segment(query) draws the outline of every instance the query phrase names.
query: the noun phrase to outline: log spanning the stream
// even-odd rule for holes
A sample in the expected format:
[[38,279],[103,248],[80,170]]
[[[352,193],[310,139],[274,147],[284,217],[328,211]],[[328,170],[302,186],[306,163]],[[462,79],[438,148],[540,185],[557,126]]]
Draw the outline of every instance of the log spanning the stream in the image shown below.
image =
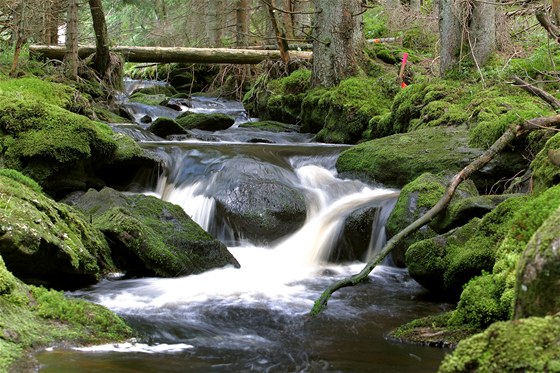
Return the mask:
[[[262,50],[240,49],[218,48],[195,48],[173,47],[149,47],[127,46],[117,46],[110,49],[113,52],[122,55],[126,62],[146,62],[169,63],[188,63],[211,64],[257,64],[267,59],[281,59],[279,50]],[[65,46],[49,45],[30,45],[29,48],[31,54],[48,58],[53,59],[63,60],[66,50]],[[95,53],[95,46],[80,46],[78,49],[78,57],[84,59]],[[300,51],[290,51],[290,57],[294,59],[301,59],[308,60],[312,58],[312,52]]]

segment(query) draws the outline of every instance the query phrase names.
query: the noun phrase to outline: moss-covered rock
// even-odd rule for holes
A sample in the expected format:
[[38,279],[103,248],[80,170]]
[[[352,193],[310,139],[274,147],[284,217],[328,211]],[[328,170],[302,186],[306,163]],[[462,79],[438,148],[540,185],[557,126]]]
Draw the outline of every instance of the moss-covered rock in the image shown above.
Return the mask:
[[185,130],[199,129],[209,131],[215,131],[224,130],[234,125],[235,119],[229,115],[217,113],[213,114],[208,114],[188,112],[184,112],[176,118],[176,122]]
[[457,300],[464,286],[469,280],[485,271],[492,270],[495,258],[495,254],[490,245],[467,245],[468,241],[476,232],[481,222],[476,218],[464,226],[440,236],[416,242],[410,246],[406,253],[406,263],[411,277],[427,289],[435,293],[441,298]]
[[460,342],[453,353],[445,357],[437,373],[456,373],[479,372],[497,373],[508,372],[560,372],[560,317],[534,318],[495,323],[482,333],[473,336]]
[[129,97],[129,101],[146,105],[156,106],[161,105],[163,104],[166,98],[166,95],[162,94],[147,94],[139,92],[136,92]]
[[14,171],[3,170],[0,174],[0,253],[10,271],[28,283],[48,285],[52,287],[65,289],[69,286],[75,288],[97,282],[103,273],[114,269],[108,244],[101,233],[88,224],[83,215],[66,205],[55,202],[41,193],[37,184]]
[[165,138],[172,135],[185,135],[189,132],[186,130],[173,119],[164,117],[159,117],[148,127],[148,131],[150,131],[156,135],[160,137]]
[[390,104],[390,99],[385,96],[378,86],[376,78],[356,78],[345,79],[337,86],[331,89],[317,89],[308,93],[302,103],[302,131],[307,132],[314,132],[318,129],[316,140],[321,142],[354,144],[362,139],[362,135],[366,128],[371,117],[387,112]]
[[[465,128],[447,127],[436,127],[423,129],[403,134],[398,134],[362,143],[342,152],[336,163],[336,168],[340,174],[369,179],[387,186],[401,188],[425,172],[436,174],[443,172],[454,173],[466,166],[482,153],[482,149],[472,148],[467,146],[469,132]],[[483,169],[473,175],[471,179],[476,183],[478,190],[488,190],[497,183],[504,179],[508,179],[520,171],[526,168],[526,161],[516,152],[502,152]]]
[[515,318],[523,318],[531,316],[541,316],[557,314],[560,310],[560,268],[560,255],[559,251],[560,243],[560,205],[539,228],[529,242],[518,265],[517,279],[515,287]]
[[310,87],[311,81],[311,71],[307,69],[298,69],[286,77],[272,80],[267,80],[264,76],[256,81],[244,97],[243,102],[248,112],[264,120],[272,120],[287,123],[297,123],[301,114],[303,98]]
[[[447,182],[447,178],[441,175],[437,176],[429,173],[425,173],[420,176],[403,188],[396,205],[388,219],[387,224],[387,234],[389,238],[393,236],[424,214],[435,205],[444,194]],[[445,230],[438,230],[441,226],[436,219],[431,222],[406,238],[400,241],[391,252],[394,263],[400,266],[404,266],[404,256],[407,249],[413,242],[419,241],[445,232]],[[478,193],[472,182],[466,182],[461,184],[450,204],[452,206],[467,197],[477,196]]]
[[206,232],[187,215],[181,207],[151,196],[137,195],[125,195],[109,188],[105,188],[98,192],[92,189],[71,203],[90,217],[94,225],[104,233],[111,245],[114,261],[120,269],[126,271],[128,275],[174,277],[200,273],[211,269],[229,265],[240,266],[224,245]]
[[556,134],[549,140],[531,163],[531,168],[533,172],[533,187],[536,192],[540,192],[548,188],[560,183],[560,134]]
[[0,255],[0,371],[12,371],[14,364],[31,350],[59,343],[70,343],[76,345],[103,343],[122,341],[132,336],[132,331],[118,316],[101,306],[86,301],[66,298],[63,293],[31,286],[26,286],[9,272]]
[[556,186],[536,196],[530,197],[517,197],[511,198],[502,203],[491,213],[484,217],[485,224],[481,224],[477,233],[465,244],[481,246],[492,245],[495,253],[495,262],[491,272],[482,274],[468,282],[461,295],[457,308],[450,319],[450,323],[454,325],[463,325],[467,324],[477,327],[485,327],[496,321],[511,319],[513,315],[514,296],[516,283],[516,268],[520,258],[531,238],[539,228],[560,205],[560,186]]
[[[57,96],[57,90],[68,91],[52,83],[29,84],[22,81],[17,92],[13,86],[10,91],[1,83],[0,88],[6,94],[0,94],[0,165],[19,170],[36,180],[49,195],[60,197],[74,190],[83,190],[89,187],[101,187],[106,184],[115,185],[110,178],[116,175],[118,184],[122,181],[123,167],[127,167],[126,175],[136,172],[139,167],[156,167],[158,162],[148,155],[133,141],[127,141],[122,135],[116,134],[105,124],[93,121],[84,116],[70,112],[58,105],[68,106],[71,99],[61,93]],[[117,167],[119,172],[111,173]]]

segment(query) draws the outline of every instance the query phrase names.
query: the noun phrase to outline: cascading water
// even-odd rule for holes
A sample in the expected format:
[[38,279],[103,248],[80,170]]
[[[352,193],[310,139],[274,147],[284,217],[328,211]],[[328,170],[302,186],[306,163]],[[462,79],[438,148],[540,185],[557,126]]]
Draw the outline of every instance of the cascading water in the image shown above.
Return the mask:
[[[105,280],[94,286],[72,294],[104,305],[123,316],[138,332],[138,342],[45,352],[38,355],[43,372],[86,371],[231,372],[419,372],[434,371],[442,358],[444,351],[418,346],[394,344],[383,338],[388,331],[404,322],[438,310],[442,305],[423,299],[421,287],[408,277],[406,270],[383,265],[372,272],[368,283],[335,293],[325,313],[314,319],[307,316],[315,299],[332,282],[361,270],[363,263],[358,261],[334,264],[325,261],[344,240],[344,223],[350,214],[360,208],[372,208],[376,211],[366,256],[371,254],[384,243],[384,224],[396,200],[395,191],[337,177],[334,167],[337,156],[344,147],[312,143],[306,135],[259,133],[258,138],[267,137],[272,144],[243,143],[240,139],[255,136],[254,132],[235,128],[212,134],[216,142],[192,140],[179,142],[163,141],[145,135],[137,136],[146,148],[158,153],[168,165],[155,186],[141,190],[179,205],[199,224],[225,243],[241,265],[240,269],[228,267],[186,277],[169,279],[151,278],[120,280]],[[217,213],[215,195],[231,192],[239,178],[275,180],[299,191],[305,196],[306,217],[301,227],[294,232],[262,244],[249,237]],[[202,111],[237,109],[239,104],[203,99],[209,104]]]

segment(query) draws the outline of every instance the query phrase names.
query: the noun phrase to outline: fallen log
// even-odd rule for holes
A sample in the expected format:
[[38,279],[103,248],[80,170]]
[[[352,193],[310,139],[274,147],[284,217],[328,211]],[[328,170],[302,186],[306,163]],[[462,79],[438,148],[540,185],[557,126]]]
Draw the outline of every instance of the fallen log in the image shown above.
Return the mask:
[[438,202],[427,212],[394,236],[386,243],[381,252],[367,262],[364,268],[358,274],[339,280],[327,288],[315,302],[310,314],[312,316],[317,316],[327,305],[327,303],[333,293],[342,288],[355,285],[360,283],[367,279],[372,270],[383,261],[396,245],[401,240],[413,233],[428,223],[447,207],[460,183],[467,179],[475,172],[483,167],[489,162],[501,151],[516,138],[532,130],[560,125],[560,115],[536,118],[525,121],[522,125],[514,126],[510,126],[494,144],[476,159],[456,174],[451,180],[444,194]]
[[[240,49],[218,48],[194,48],[172,47],[148,47],[126,46],[117,46],[110,49],[112,53],[120,54],[126,62],[146,62],[169,63],[188,63],[211,64],[257,64],[267,59],[282,59],[279,50],[262,50]],[[66,49],[64,46],[44,45],[30,45],[29,50],[32,55],[45,57],[51,59],[63,60]],[[95,53],[95,46],[91,46],[87,45],[78,47],[78,54],[79,58],[83,59]],[[295,59],[303,59],[307,60],[312,58],[312,52],[298,51],[290,51],[290,58]]]

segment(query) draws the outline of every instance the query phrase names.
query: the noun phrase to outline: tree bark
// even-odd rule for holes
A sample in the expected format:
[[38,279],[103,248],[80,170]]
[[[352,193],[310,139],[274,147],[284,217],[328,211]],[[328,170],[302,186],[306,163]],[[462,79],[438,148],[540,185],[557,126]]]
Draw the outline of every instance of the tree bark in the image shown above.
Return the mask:
[[440,0],[439,7],[440,49],[440,73],[443,77],[447,72],[458,65],[464,52],[468,52],[472,59],[479,67],[485,64],[495,48],[496,42],[496,25],[495,21],[496,3],[482,0],[468,0],[459,4],[456,0]]
[[496,3],[491,1],[478,1],[474,0],[473,4],[469,36],[469,43],[473,59],[476,62],[477,66],[481,66],[485,65],[491,55],[495,51],[496,45]]
[[313,48],[314,56],[313,60],[312,81],[313,86],[331,87],[337,85],[340,81],[353,75],[357,72],[357,68],[362,58],[362,51],[364,42],[361,0],[342,0],[338,1],[326,0],[313,0],[316,12],[313,31]]
[[235,38],[237,47],[244,47],[248,45],[249,23],[249,0],[237,0],[236,5],[236,33]]
[[372,258],[359,273],[347,278],[338,281],[326,289],[315,303],[310,313],[313,316],[318,315],[327,305],[328,300],[334,292],[344,287],[356,285],[366,280],[373,269],[382,262],[384,258],[388,255],[398,242],[427,224],[435,217],[447,207],[460,183],[469,178],[472,174],[480,169],[490,162],[494,157],[516,138],[532,130],[560,124],[560,115],[538,118],[526,121],[523,125],[517,126],[510,126],[492,146],[476,159],[455,175],[451,180],[444,194],[438,202],[427,212],[390,239],[379,254]]
[[67,68],[67,74],[71,79],[77,80],[78,76],[78,25],[79,9],[78,0],[70,0],[68,7],[67,16],[66,41],[66,53],[64,58]]
[[105,16],[101,0],[88,0],[90,8],[96,40],[96,47],[94,61],[95,70],[99,73],[103,80],[107,75],[107,72],[110,66],[110,59],[109,40]]
[[450,70],[457,65],[460,57],[460,52],[462,40],[461,15],[455,4],[455,0],[440,0],[439,5],[439,22],[440,44],[440,75],[444,76],[446,72]]
[[[234,64],[257,64],[267,59],[281,59],[280,52],[276,50],[226,49],[228,48],[190,48],[168,47],[138,47],[118,46],[110,49],[112,52],[121,54],[124,60],[130,62],[148,62],[171,63],[176,62],[210,64],[217,64],[221,63]],[[52,59],[61,59],[64,57],[65,47],[41,45],[30,45],[30,53],[46,57]],[[78,54],[80,58],[85,58],[95,52],[96,48],[93,46],[81,46],[78,50]],[[294,58],[307,60],[312,58],[312,52],[308,52],[292,51],[290,55]]]

